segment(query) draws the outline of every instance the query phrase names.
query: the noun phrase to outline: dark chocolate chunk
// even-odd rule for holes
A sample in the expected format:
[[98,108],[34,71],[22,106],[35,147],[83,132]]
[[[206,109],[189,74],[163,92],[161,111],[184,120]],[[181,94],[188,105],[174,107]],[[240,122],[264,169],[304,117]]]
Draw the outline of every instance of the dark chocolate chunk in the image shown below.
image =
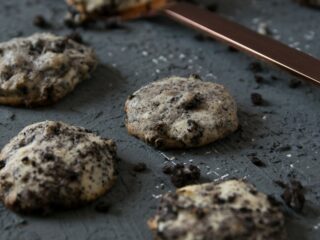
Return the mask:
[[121,21],[117,20],[108,20],[105,24],[105,29],[109,30],[124,29],[126,28],[124,24]]
[[196,34],[194,37],[196,40],[201,42],[208,41],[214,41],[214,39],[206,35],[202,34]]
[[249,70],[253,72],[254,73],[258,73],[263,72],[263,68],[261,64],[262,63],[256,62],[252,62],[251,64],[250,62],[249,69]]
[[200,169],[196,166],[191,164],[192,165],[187,166],[182,164],[178,164],[173,167],[171,175],[171,181],[174,186],[178,188],[185,186],[189,184],[192,184],[196,182],[200,179],[201,173]]
[[109,203],[105,202],[100,202],[96,204],[95,209],[97,212],[102,213],[108,213],[110,209],[111,205]]
[[12,67],[8,66],[6,66],[1,72],[0,76],[0,80],[3,79],[4,81],[8,81],[14,74],[14,71]]
[[286,186],[285,190],[281,196],[287,206],[298,212],[301,212],[304,206],[305,202],[304,189],[302,185],[299,181],[291,181],[291,186],[289,185]]
[[171,174],[173,171],[173,166],[167,165],[167,164],[162,167],[162,172],[165,174]]
[[34,17],[33,22],[34,25],[40,28],[49,28],[50,26],[50,25],[46,19],[42,16],[40,15],[38,15]]
[[278,153],[279,152],[283,152],[290,151],[291,150],[291,146],[289,145],[284,145],[277,148]]
[[265,80],[263,76],[255,74],[257,75],[254,76],[256,83],[258,83],[259,84],[265,82]]
[[254,105],[261,106],[263,103],[263,99],[261,94],[257,93],[252,93],[251,96],[251,100]]
[[302,83],[300,80],[296,79],[291,79],[289,83],[289,87],[294,89],[300,87]]
[[214,3],[212,3],[206,6],[207,10],[214,12],[216,12],[218,9],[218,4]]
[[188,101],[183,104],[183,108],[186,110],[191,110],[196,109],[202,104],[203,100],[203,98],[200,93],[195,94],[189,101]]
[[229,47],[227,48],[229,52],[234,52],[232,53],[237,52],[239,51],[235,48],[231,46],[227,46]]
[[280,187],[285,189],[286,187],[287,189],[288,185],[282,181],[280,180],[274,180],[274,183]]
[[133,166],[133,171],[138,172],[145,172],[147,169],[147,167],[145,163],[141,162],[136,164]]
[[29,53],[32,55],[39,54],[41,54],[45,46],[45,44],[43,40],[39,39],[34,45],[30,45],[29,49]]
[[68,39],[70,39],[78,43],[82,44],[83,42],[83,40],[81,36],[78,32],[73,32],[69,34],[65,37]]
[[0,169],[4,168],[6,164],[5,161],[1,160],[3,161],[0,161]]
[[250,158],[251,162],[255,165],[259,167],[266,167],[266,165],[262,160],[257,157],[254,156]]

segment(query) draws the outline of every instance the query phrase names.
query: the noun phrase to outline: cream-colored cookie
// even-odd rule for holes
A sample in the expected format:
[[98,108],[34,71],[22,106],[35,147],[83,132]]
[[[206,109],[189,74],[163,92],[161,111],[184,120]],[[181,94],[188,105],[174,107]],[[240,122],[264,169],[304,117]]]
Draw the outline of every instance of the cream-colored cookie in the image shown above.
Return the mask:
[[149,222],[149,226],[154,233],[155,239],[160,240],[170,239],[181,240],[207,240],[211,239],[220,240],[228,239],[233,240],[281,240],[286,239],[286,234],[284,228],[284,217],[277,204],[273,198],[269,197],[263,193],[259,192],[252,185],[241,180],[229,180],[218,184],[212,183],[188,186],[177,190],[176,193],[167,193],[161,200],[160,206],[156,215]]
[[115,169],[116,147],[114,142],[110,140],[104,139],[89,131],[82,128],[69,125],[61,122],[46,121],[44,122],[36,123],[26,127],[4,147],[0,154],[0,197],[6,207],[18,212],[24,212],[29,213],[46,211],[57,208],[74,208],[96,199],[106,193],[112,185],[115,179]]
[[67,3],[76,10],[79,15],[77,19],[73,19],[77,22],[82,22],[91,19],[102,17],[107,17],[120,16],[124,19],[128,19],[137,17],[142,16],[162,8],[167,4],[168,0],[66,0]]
[[184,78],[180,77],[170,77],[150,84],[133,93],[128,99],[125,105],[126,119],[126,126],[129,133],[157,147],[164,148],[186,148],[202,146],[222,138],[235,131],[238,127],[237,109],[235,101],[226,89],[221,85],[201,80],[195,77]]
[[16,106],[19,105],[34,106],[51,104],[59,100],[73,90],[78,83],[87,78],[96,66],[97,60],[93,50],[70,39],[53,35],[48,33],[36,34],[29,37],[23,38],[16,38],[4,43],[0,43],[0,104],[12,105]]

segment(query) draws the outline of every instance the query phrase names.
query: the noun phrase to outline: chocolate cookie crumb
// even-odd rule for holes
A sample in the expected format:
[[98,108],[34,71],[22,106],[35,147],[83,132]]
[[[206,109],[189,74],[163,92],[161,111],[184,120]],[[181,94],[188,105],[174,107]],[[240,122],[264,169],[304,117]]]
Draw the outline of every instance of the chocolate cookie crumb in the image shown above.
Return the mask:
[[49,28],[51,26],[49,22],[42,16],[40,15],[38,15],[34,17],[33,22],[34,25],[40,28]]
[[252,156],[250,159],[253,164],[259,167],[266,167],[266,164],[260,159],[258,157]]
[[291,186],[288,184],[285,189],[285,190],[281,196],[287,206],[298,212],[301,212],[304,206],[305,202],[304,189],[302,185],[299,181],[298,181],[295,180],[290,182]]
[[258,73],[263,72],[263,68],[261,64],[262,63],[256,62],[252,62],[251,64],[250,62],[249,69],[249,70],[253,72],[254,73]]
[[108,30],[124,29],[126,28],[124,24],[120,21],[116,20],[108,20],[104,26],[105,29]]
[[252,93],[251,96],[251,100],[254,105],[261,106],[263,103],[263,99],[261,94],[257,93]]
[[278,152],[283,152],[290,151],[291,150],[291,146],[289,145],[283,145],[285,146],[281,146],[278,148],[277,149]]
[[283,189],[288,187],[288,185],[282,181],[280,180],[274,180],[274,183],[280,187],[283,188]]
[[201,171],[197,166],[190,164],[189,166],[181,164],[177,164],[172,168],[171,177],[172,178],[170,178],[173,185],[178,188],[191,184],[195,183],[200,179],[201,175]]
[[14,113],[12,113],[9,118],[11,121],[15,120],[16,116]]
[[167,174],[167,175],[172,173],[173,171],[173,166],[168,165],[164,165],[162,168],[162,172],[165,174]]
[[263,76],[259,75],[255,75],[254,77],[257,84],[258,83],[259,84],[265,82],[265,80]]
[[80,34],[77,32],[73,32],[71,33],[66,36],[67,38],[72,40],[81,44],[84,43],[82,38]]
[[229,47],[227,48],[229,52],[239,52],[238,49],[235,48],[231,46],[227,46]]
[[133,168],[133,171],[136,172],[145,172],[147,169],[147,167],[145,163],[141,162],[136,164],[135,164]]
[[302,83],[300,80],[296,79],[291,79],[289,83],[289,87],[293,89],[300,87]]
[[210,37],[206,35],[202,34],[196,34],[194,37],[196,40],[201,42],[208,41],[213,41],[215,40]]
[[218,4],[214,3],[210,4],[206,6],[207,10],[211,11],[212,12],[216,12],[218,9]]
[[105,202],[101,202],[97,203],[95,207],[95,211],[101,213],[108,213],[110,210],[111,205],[109,203]]

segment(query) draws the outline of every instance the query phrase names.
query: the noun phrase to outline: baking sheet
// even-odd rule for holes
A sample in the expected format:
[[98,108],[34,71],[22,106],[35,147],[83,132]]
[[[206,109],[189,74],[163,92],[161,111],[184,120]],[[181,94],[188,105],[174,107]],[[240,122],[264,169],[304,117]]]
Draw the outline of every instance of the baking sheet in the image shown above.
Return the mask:
[[[279,198],[282,190],[274,184],[273,180],[281,179],[285,181],[293,177],[301,181],[307,190],[307,202],[302,214],[297,214],[287,208],[287,216],[289,239],[319,239],[320,231],[320,175],[319,151],[320,139],[320,88],[305,83],[297,89],[288,88],[292,76],[267,66],[261,74],[266,81],[262,84],[257,84],[248,66],[253,60],[245,55],[228,51],[227,47],[214,41],[203,41],[197,37],[195,32],[161,17],[150,20],[141,20],[128,23],[124,29],[106,30],[101,26],[96,29],[79,30],[85,40],[96,49],[102,63],[90,79],[84,82],[70,95],[54,106],[34,109],[15,108],[0,106],[0,147],[3,146],[25,126],[34,122],[46,120],[60,120],[94,130],[103,136],[115,139],[118,146],[118,154],[122,160],[119,165],[120,176],[114,188],[103,199],[111,204],[110,212],[106,214],[97,213],[94,209],[94,204],[78,210],[58,213],[45,217],[19,216],[0,206],[0,239],[13,240],[54,240],[151,239],[151,235],[146,225],[146,220],[154,214],[159,195],[173,188],[168,177],[162,174],[161,167],[165,161],[164,155],[176,158],[176,162],[192,162],[202,168],[203,182],[221,178],[245,177],[263,191]],[[232,93],[238,102],[242,130],[222,141],[195,150],[159,152],[127,134],[123,124],[123,106],[127,96],[141,86],[160,78],[172,75],[187,75],[191,73],[199,73],[204,79],[224,84]],[[256,29],[260,22],[268,22],[274,36],[284,42],[320,57],[320,11],[300,7],[288,0],[241,0],[207,1],[218,2],[220,13]],[[62,34],[70,32],[62,23],[65,7],[64,1],[36,0],[1,0],[0,17],[0,40],[4,41],[16,36],[26,36],[32,33],[42,31],[31,24],[36,13],[46,16],[54,25],[52,32]],[[251,92],[259,92],[268,102],[268,106],[258,107],[252,105],[250,98]],[[145,162],[149,169],[146,173],[132,175],[132,165],[138,162]],[[250,162],[247,155],[254,153],[267,164],[267,168],[259,168]],[[275,151],[273,146],[290,145],[292,150],[284,152]],[[272,80],[272,76],[276,76],[278,80]],[[164,183],[164,190],[159,186]]]

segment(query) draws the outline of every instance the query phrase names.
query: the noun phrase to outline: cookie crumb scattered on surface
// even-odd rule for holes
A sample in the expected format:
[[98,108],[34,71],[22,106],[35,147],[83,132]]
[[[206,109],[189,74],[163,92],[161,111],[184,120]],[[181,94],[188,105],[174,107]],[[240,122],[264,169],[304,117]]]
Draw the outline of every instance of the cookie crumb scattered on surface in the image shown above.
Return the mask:
[[254,73],[259,73],[263,72],[263,68],[261,63],[259,62],[253,62],[249,64],[249,68],[248,69]]
[[147,165],[145,163],[141,162],[136,164],[133,166],[133,171],[135,172],[142,173],[140,172],[145,172],[147,169]]
[[254,105],[259,106],[263,105],[263,101],[264,103],[262,95],[258,93],[252,93],[251,96],[251,100]]
[[305,202],[304,189],[301,183],[302,182],[300,182],[296,180],[292,180],[291,182],[290,180],[290,184],[287,184],[283,193],[281,196],[287,206],[298,212],[302,212]]
[[41,15],[36,15],[38,16],[35,16],[33,20],[33,24],[38,27],[41,28],[46,29],[44,28],[48,28],[52,25]]
[[294,78],[292,79],[291,79],[289,83],[289,87],[293,89],[300,87],[302,84],[303,83],[299,80]]
[[251,156],[253,157],[250,157],[250,161],[255,165],[259,167],[265,167],[267,166],[262,160],[255,156]]
[[169,165],[165,165],[162,169],[163,173],[170,175],[170,179],[172,183],[175,187],[182,187],[187,185],[190,184],[196,183],[200,179],[201,175],[201,169],[196,166],[192,164],[188,165],[183,165],[185,164],[178,163],[178,164],[170,166]]
[[95,211],[101,213],[108,213],[110,211],[111,205],[109,203],[105,202],[100,202],[96,204],[95,207]]

